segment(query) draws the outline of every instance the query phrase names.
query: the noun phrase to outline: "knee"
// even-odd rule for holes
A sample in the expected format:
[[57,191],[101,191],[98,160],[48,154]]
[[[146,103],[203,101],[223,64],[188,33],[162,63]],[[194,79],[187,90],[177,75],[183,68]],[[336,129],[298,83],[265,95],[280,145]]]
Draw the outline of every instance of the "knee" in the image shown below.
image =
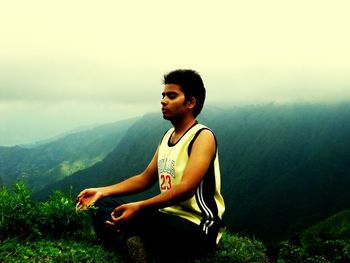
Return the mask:
[[106,205],[106,201],[105,198],[102,198],[98,200],[94,203],[94,205],[97,209],[98,208],[102,207]]
[[115,198],[111,197],[106,197],[100,199],[96,201],[94,205],[97,209],[95,213],[92,215],[94,223],[94,224],[99,223],[100,223],[104,224],[107,219],[108,221],[111,217],[111,214],[114,209],[122,204],[123,202]]
[[98,208],[103,208],[110,207],[114,209],[115,208],[119,206],[124,203],[124,202],[119,199],[118,199],[114,197],[104,197],[102,198],[101,198],[95,202],[94,206]]

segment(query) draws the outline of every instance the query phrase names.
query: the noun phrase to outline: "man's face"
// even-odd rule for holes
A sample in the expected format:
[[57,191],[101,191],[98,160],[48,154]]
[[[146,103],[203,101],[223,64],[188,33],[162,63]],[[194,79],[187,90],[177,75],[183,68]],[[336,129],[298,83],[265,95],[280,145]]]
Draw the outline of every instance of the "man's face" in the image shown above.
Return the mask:
[[185,99],[185,95],[178,84],[166,84],[163,91],[161,103],[162,107],[163,118],[169,120],[175,120],[182,117],[184,113],[188,111],[188,107],[186,106]]

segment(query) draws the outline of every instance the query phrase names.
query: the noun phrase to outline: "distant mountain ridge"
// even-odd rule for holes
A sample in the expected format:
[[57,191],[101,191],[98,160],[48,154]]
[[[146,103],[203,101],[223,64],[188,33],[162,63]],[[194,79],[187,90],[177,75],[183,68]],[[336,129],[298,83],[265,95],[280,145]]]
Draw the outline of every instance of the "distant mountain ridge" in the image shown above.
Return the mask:
[[[222,182],[222,191],[226,204],[225,221],[229,230],[240,233],[253,235],[264,240],[281,240],[291,235],[297,230],[306,228],[339,211],[350,209],[350,133],[350,103],[334,104],[298,104],[280,105],[272,104],[256,105],[224,109],[209,107],[200,115],[199,121],[209,126],[215,133],[218,140]],[[67,190],[71,185],[75,194],[86,187],[98,186],[115,183],[132,175],[142,171],[151,159],[161,137],[170,124],[162,119],[159,114],[147,114],[131,125],[121,138],[118,144],[104,159],[88,168],[77,172],[38,191],[33,195],[43,198],[56,189]],[[151,191],[133,198],[142,198],[158,192],[156,185]]]
[[37,191],[49,184],[53,183],[80,170],[84,169],[102,160],[109,152],[113,150],[118,143],[119,139],[123,136],[127,129],[136,119],[131,119],[113,123],[107,124],[59,137],[57,140],[50,140],[46,143],[43,142],[36,145],[30,145],[30,147],[19,146],[9,147],[0,147],[0,177],[3,184],[9,186],[20,179],[25,182],[33,191]]
[[95,186],[102,186],[108,184],[112,184],[118,181],[125,179],[130,176],[141,172],[147,165],[152,158],[161,137],[166,129],[170,127],[168,122],[161,119],[159,113],[149,113],[134,123],[125,134],[125,135],[114,150],[108,154],[104,160],[89,168],[78,172],[54,184],[49,186],[38,193],[34,196],[41,197],[45,197],[54,189],[67,189],[67,185],[72,186],[75,191],[79,191],[83,188]]

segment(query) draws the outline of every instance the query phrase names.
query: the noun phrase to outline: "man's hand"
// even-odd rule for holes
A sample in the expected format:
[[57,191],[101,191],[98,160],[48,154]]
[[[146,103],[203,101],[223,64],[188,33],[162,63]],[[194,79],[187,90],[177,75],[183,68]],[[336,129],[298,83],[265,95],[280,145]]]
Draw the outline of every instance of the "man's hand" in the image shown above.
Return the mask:
[[117,229],[118,232],[122,230],[126,225],[130,223],[130,222],[141,210],[141,202],[132,202],[134,203],[130,203],[121,205],[114,209],[114,210],[111,214],[111,220],[105,222],[109,225]]
[[82,209],[94,203],[103,196],[103,194],[95,188],[88,188],[90,189],[86,189],[79,193],[79,194],[76,199],[76,200],[78,203],[79,208]]

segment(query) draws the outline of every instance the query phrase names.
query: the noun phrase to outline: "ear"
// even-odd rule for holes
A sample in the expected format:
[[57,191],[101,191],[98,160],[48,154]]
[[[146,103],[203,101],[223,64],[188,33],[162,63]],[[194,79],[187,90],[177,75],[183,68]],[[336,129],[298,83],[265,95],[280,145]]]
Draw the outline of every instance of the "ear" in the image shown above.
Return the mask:
[[186,105],[188,109],[193,109],[194,108],[196,104],[196,100],[195,97],[191,97],[191,99],[187,101]]

